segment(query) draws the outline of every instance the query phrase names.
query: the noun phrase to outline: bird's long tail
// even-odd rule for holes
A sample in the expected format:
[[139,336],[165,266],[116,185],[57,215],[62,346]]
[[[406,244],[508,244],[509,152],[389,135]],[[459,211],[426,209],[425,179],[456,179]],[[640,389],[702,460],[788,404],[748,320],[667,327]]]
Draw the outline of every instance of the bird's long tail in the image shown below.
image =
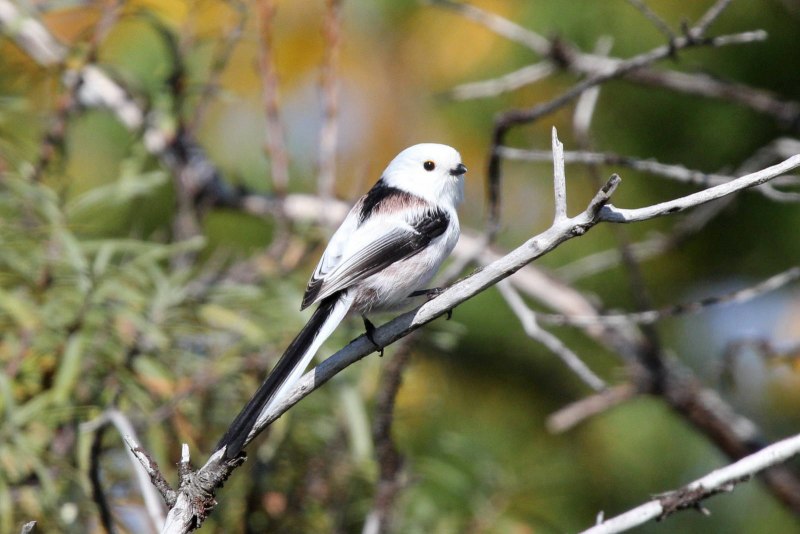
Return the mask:
[[352,303],[352,299],[345,293],[339,293],[322,300],[320,304],[307,323],[290,344],[280,359],[252,398],[238,415],[218,444],[216,450],[226,449],[225,454],[228,459],[236,456],[242,449],[247,438],[262,414],[281,401],[302,374],[324,341],[328,338],[345,316]]

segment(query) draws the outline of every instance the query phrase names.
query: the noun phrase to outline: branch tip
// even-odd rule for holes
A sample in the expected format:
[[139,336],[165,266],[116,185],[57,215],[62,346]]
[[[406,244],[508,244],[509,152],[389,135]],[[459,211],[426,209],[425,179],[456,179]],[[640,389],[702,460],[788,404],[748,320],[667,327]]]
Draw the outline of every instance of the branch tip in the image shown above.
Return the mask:
[[555,207],[554,224],[567,219],[566,194],[566,185],[564,157],[564,149],[563,144],[558,139],[556,127],[552,127],[552,147],[554,171],[554,183]]
[[588,205],[587,210],[593,217],[597,216],[601,209],[609,202],[611,197],[618,187],[622,180],[618,174],[614,173],[595,195]]

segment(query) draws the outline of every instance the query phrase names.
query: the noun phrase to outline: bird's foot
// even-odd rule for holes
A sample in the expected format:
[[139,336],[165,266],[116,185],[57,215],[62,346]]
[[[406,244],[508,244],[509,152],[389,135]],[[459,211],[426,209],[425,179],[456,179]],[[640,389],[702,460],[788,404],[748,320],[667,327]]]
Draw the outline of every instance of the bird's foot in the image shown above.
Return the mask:
[[383,357],[384,351],[384,347],[380,346],[375,340],[373,335],[376,328],[372,322],[364,316],[362,316],[366,332],[365,334],[368,340],[375,346],[376,352],[379,352],[379,357]]
[[[410,294],[409,297],[425,296],[427,299],[429,301],[437,297],[443,293],[447,289],[438,287],[436,288],[424,289],[415,291]],[[452,317],[453,310],[451,309],[446,311],[446,320],[450,320]]]

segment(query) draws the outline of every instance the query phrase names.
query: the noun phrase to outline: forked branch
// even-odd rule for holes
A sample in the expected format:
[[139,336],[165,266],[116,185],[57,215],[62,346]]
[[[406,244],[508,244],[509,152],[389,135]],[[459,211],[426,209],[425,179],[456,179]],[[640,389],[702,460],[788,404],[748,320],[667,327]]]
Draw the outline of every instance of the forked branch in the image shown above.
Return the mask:
[[[615,175],[600,189],[584,211],[574,217],[565,216],[539,235],[533,237],[514,250],[446,289],[442,294],[417,309],[402,315],[376,329],[373,333],[374,340],[382,346],[389,345],[499,282],[569,239],[582,235],[600,222],[628,222],[648,219],[668,214],[702,204],[729,194],[764,183],[800,165],[800,156],[795,156],[779,164],[708,190],[654,206],[631,210],[623,210],[607,204],[621,180]],[[188,532],[199,526],[215,504],[214,493],[219,486],[243,460],[243,456],[225,461],[224,454],[217,453],[210,458],[203,467],[194,472],[187,470],[182,477],[177,503],[170,512],[163,532]],[[374,344],[362,335],[303,376],[283,401],[259,420],[245,443],[250,441],[271,423],[295,404],[341,371],[374,351]],[[558,144],[554,132],[554,147]]]

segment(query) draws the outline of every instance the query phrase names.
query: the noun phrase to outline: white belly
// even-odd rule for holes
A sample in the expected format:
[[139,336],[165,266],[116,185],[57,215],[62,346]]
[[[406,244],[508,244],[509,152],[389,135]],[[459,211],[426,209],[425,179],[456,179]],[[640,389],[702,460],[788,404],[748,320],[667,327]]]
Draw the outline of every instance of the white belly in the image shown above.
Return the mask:
[[353,287],[356,293],[353,309],[361,313],[373,311],[386,311],[411,306],[415,302],[408,297],[415,291],[429,288],[429,284],[444,261],[449,255],[458,240],[459,228],[456,222],[443,234],[434,240],[423,250],[407,259],[398,262],[367,278]]

